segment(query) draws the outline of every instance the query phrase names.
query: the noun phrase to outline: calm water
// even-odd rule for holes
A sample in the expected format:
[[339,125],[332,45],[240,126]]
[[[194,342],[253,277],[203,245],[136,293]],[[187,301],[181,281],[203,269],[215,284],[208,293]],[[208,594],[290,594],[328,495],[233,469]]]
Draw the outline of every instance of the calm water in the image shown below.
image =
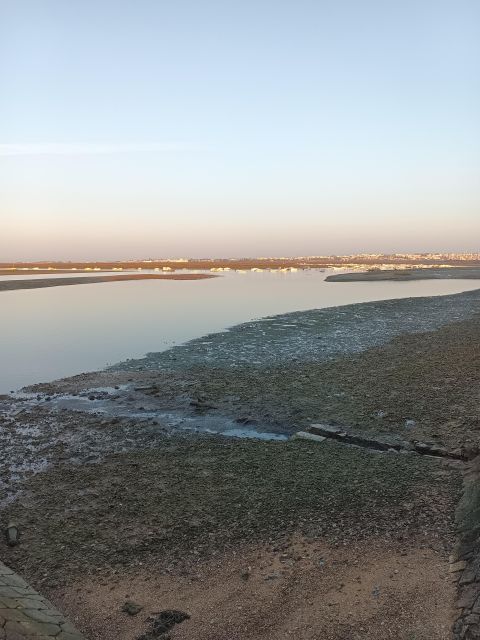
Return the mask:
[[140,357],[150,351],[161,351],[172,345],[249,320],[278,313],[384,299],[447,294],[479,288],[479,282],[470,280],[421,281],[413,282],[324,283],[326,273],[313,271],[282,273],[242,273],[228,272],[217,278],[203,281],[147,281],[107,283],[46,289],[0,292],[0,394],[25,385],[101,368],[129,357]]

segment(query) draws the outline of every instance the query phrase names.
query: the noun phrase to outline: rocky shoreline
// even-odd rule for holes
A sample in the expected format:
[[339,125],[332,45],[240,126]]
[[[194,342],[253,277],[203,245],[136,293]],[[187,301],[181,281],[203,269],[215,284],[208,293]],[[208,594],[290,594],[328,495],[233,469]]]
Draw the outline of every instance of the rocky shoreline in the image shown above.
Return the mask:
[[[468,496],[472,476],[467,474],[480,448],[478,401],[480,389],[480,291],[450,296],[381,302],[277,316],[239,326],[139,360],[119,364],[112,369],[43,384],[1,399],[0,518],[19,522],[21,543],[12,549],[0,543],[1,558],[24,575],[68,613],[88,638],[132,640],[148,627],[142,614],[126,621],[120,606],[126,594],[144,599],[154,614],[153,593],[160,608],[181,608],[192,616],[172,631],[172,638],[206,640],[255,638],[269,640],[287,634],[306,639],[450,639],[455,618],[455,576],[477,559],[477,548],[464,538],[476,530],[465,517],[477,508],[469,506],[454,519],[465,475]],[[315,441],[288,438],[314,423],[326,425],[338,437]],[[477,620],[469,600],[455,629],[459,637],[475,638]],[[465,586],[477,583],[458,581],[461,597]],[[224,589],[218,594],[215,585],[221,579]],[[293,612],[302,610],[302,623]]]

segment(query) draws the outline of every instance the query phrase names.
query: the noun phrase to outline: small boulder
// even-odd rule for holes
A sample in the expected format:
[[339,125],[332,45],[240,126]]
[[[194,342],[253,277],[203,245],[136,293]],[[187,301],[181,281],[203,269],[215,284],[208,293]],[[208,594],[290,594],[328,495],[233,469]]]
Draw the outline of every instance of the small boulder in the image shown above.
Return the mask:
[[7,543],[11,547],[15,546],[19,544],[19,530],[18,526],[14,523],[10,522],[6,528],[5,532]]

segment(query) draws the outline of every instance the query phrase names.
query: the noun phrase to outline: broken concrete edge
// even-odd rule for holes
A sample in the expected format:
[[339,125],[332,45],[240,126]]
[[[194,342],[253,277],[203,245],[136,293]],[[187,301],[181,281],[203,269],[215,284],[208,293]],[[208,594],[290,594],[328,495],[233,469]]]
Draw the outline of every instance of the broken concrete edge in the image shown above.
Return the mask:
[[480,456],[477,456],[469,465],[464,475],[464,484],[462,497],[457,507],[456,514],[458,540],[450,559],[450,572],[457,583],[457,595],[456,608],[458,612],[453,628],[453,640],[471,640],[480,638]]
[[0,638],[15,640],[23,638],[41,638],[45,640],[55,639],[60,640],[85,640],[84,636],[76,629],[54,605],[36,591],[21,577],[0,561]]
[[319,436],[326,439],[331,439],[348,444],[357,446],[376,451],[392,451],[418,454],[454,460],[467,461],[472,459],[478,455],[478,451],[471,449],[456,449],[451,451],[435,443],[431,443],[418,441],[408,441],[397,439],[389,439],[385,437],[366,435],[355,430],[350,427],[315,423],[294,434],[294,437],[306,437],[304,436],[298,436],[298,433],[305,434],[306,433]]
[[293,434],[292,439],[301,439],[319,442],[322,442],[326,440],[326,437],[312,433],[304,431],[300,431]]

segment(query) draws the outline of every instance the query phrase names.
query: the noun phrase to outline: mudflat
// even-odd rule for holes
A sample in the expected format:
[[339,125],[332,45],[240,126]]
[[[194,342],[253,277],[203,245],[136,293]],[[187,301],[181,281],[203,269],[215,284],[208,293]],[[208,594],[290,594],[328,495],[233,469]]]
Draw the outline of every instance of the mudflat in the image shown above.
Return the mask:
[[78,285],[124,281],[149,280],[198,280],[217,276],[208,274],[123,274],[121,275],[85,276],[62,278],[46,278],[18,280],[12,280],[0,281],[0,291],[8,291],[24,289],[32,289],[63,286]]
[[428,268],[398,269],[372,269],[368,271],[348,273],[340,273],[327,276],[326,281],[333,282],[390,281],[404,281],[434,279],[480,279],[480,267],[468,267]]
[[[287,438],[315,422],[351,426],[366,433],[395,435],[405,441],[428,441],[475,456],[480,446],[478,400],[479,395],[480,291],[450,296],[389,301],[287,314],[248,323],[139,360],[126,361],[104,372],[95,372],[31,387],[26,395],[1,399],[0,498],[2,520],[18,522],[22,542],[12,549],[0,540],[1,557],[53,600],[90,639],[132,640],[148,632],[153,617],[166,608],[186,611],[191,617],[173,628],[171,638],[205,640],[272,640],[289,635],[303,640],[388,639],[448,640],[456,617],[457,575],[449,571],[458,535],[455,516],[467,463],[452,458],[375,451],[328,440],[319,443]],[[244,435],[274,434],[284,441],[220,436],[222,423],[236,424]],[[127,599],[144,607],[132,617],[121,609]]]

